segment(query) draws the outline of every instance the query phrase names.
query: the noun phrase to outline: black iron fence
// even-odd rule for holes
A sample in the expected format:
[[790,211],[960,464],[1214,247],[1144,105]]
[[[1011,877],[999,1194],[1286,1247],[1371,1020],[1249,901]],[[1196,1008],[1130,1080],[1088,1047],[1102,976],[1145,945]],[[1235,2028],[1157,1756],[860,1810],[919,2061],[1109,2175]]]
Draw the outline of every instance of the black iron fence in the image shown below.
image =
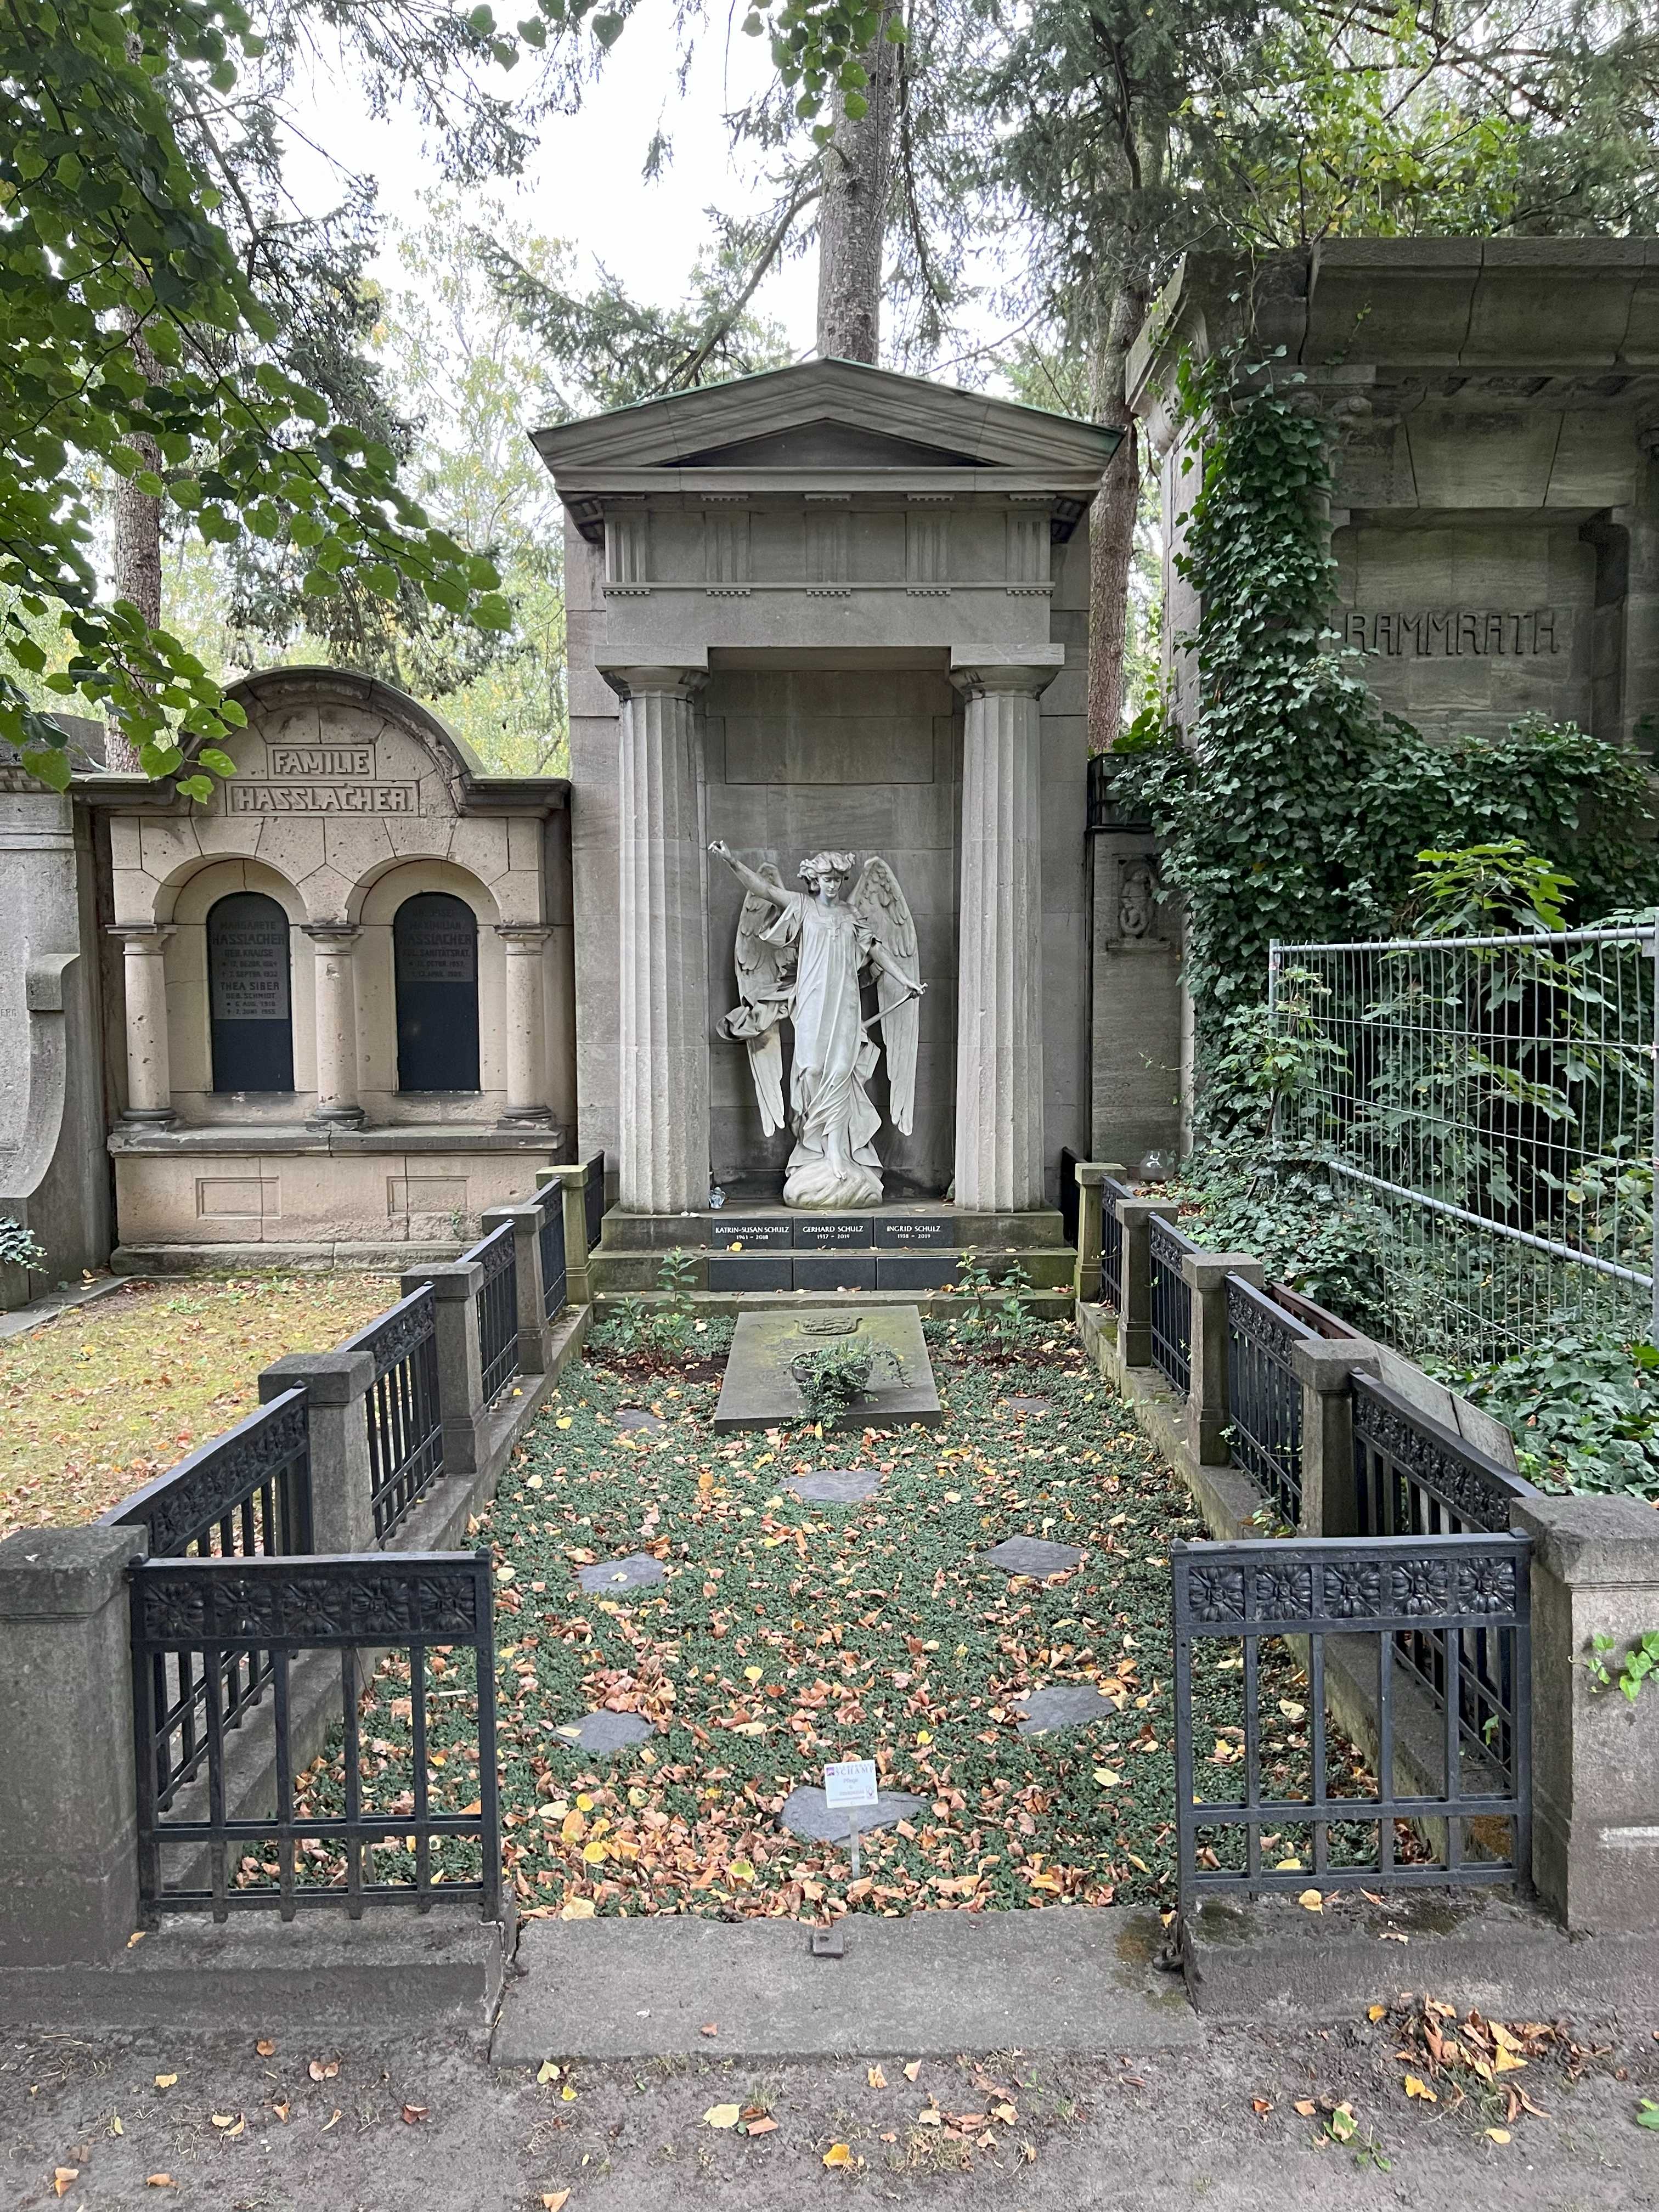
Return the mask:
[[[1209,1891],[1401,1887],[1512,1881],[1527,1875],[1530,1864],[1529,1539],[1507,1534],[1173,1544],[1176,1804],[1182,1910]],[[1462,1679],[1469,1637],[1486,1638],[1505,1702],[1483,1686],[1472,1707]],[[1443,1659],[1440,1689],[1397,1662],[1405,1638],[1431,1638]],[[1363,1750],[1328,1720],[1331,1689],[1340,1677]]]
[[1099,1301],[1114,1312],[1122,1311],[1123,1230],[1117,1206],[1122,1200],[1134,1195],[1131,1186],[1108,1176],[1102,1181],[1102,1261]]
[[563,1185],[556,1181],[544,1185],[538,1191],[536,1201],[540,1213],[538,1237],[543,1285],[543,1317],[550,1322],[564,1308],[567,1298],[567,1259],[563,1210]]
[[1294,1526],[1299,1519],[1302,1495],[1303,1389],[1290,1365],[1292,1345],[1311,1339],[1316,1332],[1270,1297],[1236,1275],[1229,1274],[1226,1285],[1230,1444],[1232,1459],[1249,1474],[1285,1522]]
[[[343,1905],[354,1918],[368,1905],[477,1903],[488,1920],[501,1917],[490,1554],[367,1554],[343,1558],[144,1560],[130,1570],[137,1742],[140,1894],[146,1915],[208,1910],[221,1922],[234,1910],[273,1909],[290,1920],[300,1909]],[[476,1793],[465,1806],[436,1802],[428,1754],[428,1655],[441,1650],[447,1682],[456,1680],[455,1650],[471,1653],[477,1724]],[[172,1672],[204,1685],[200,1717],[203,1784],[171,1819],[172,1792],[157,1787],[167,1764],[170,1724],[153,1687]],[[272,1694],[240,1729],[243,1768],[264,1756],[270,1768],[269,1808],[232,1811],[227,1735],[246,1717],[222,1694],[237,1662],[259,1655]],[[410,1686],[408,1759],[378,1740],[367,1763],[358,1720],[364,1673],[387,1650],[406,1666]],[[301,1667],[327,1667],[326,1653],[337,1655],[338,1725],[319,1767],[295,1750],[294,1723]]]
[[1538,1495],[1532,1486],[1375,1378],[1358,1374],[1353,1379],[1353,1419],[1358,1529],[1360,1534],[1382,1537],[1508,1529],[1515,1502]]
[[477,1297],[479,1342],[484,1405],[495,1405],[520,1371],[520,1356],[514,1231],[509,1221],[488,1235],[462,1256],[482,1266],[484,1276]]
[[1182,1397],[1188,1395],[1190,1382],[1191,1290],[1181,1272],[1183,1255],[1197,1249],[1190,1239],[1165,1219],[1154,1216],[1150,1224],[1151,1346],[1153,1363]]
[[601,1150],[587,1162],[587,1180],[584,1195],[587,1249],[591,1251],[600,1243],[605,1206],[605,1190],[606,1156]]
[[[273,1400],[101,1516],[103,1526],[147,1525],[150,1553],[158,1559],[202,1559],[240,1562],[263,1557],[310,1553],[312,1541],[308,1415],[305,1391],[295,1389]],[[271,1676],[271,1654],[255,1644],[218,1653],[213,1673],[191,1650],[134,1656],[135,1683],[153,1719],[140,1738],[141,1778],[159,1806],[169,1804],[179,1786],[195,1774],[205,1752],[210,1711],[219,1728],[234,1727],[258,1700]]]
[[374,1379],[366,1401],[374,1521],[376,1536],[384,1542],[434,1480],[445,1472],[435,1335],[435,1298],[431,1285],[424,1285],[346,1341],[342,1350],[370,1352],[374,1359]]

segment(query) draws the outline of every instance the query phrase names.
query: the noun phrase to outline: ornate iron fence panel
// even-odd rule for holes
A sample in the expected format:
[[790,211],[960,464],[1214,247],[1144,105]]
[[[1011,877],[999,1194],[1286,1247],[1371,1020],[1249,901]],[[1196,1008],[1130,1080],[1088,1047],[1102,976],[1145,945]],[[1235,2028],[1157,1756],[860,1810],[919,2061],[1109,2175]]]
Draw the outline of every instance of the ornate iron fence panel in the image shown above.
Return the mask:
[[[1358,1540],[1317,1539],[1173,1545],[1177,1820],[1182,1910],[1212,1891],[1480,1884],[1524,1879],[1530,1866],[1529,1539],[1509,1533]],[[1340,1666],[1367,1720],[1364,1753],[1358,1755],[1327,1722],[1327,1670]],[[1434,1638],[1443,1657],[1439,1692],[1396,1663],[1404,1636]],[[1482,1684],[1472,1703],[1463,1691],[1466,1657],[1471,1637],[1488,1639],[1503,1693]],[[1200,1795],[1196,1744],[1212,1737]],[[1307,1682],[1293,1698],[1279,1692],[1301,1665]]]
[[433,1481],[443,1474],[445,1466],[435,1336],[435,1292],[426,1284],[343,1343],[342,1351],[368,1350],[374,1358],[374,1379],[366,1403],[371,1474],[371,1498],[376,1536],[384,1541]]
[[562,1185],[556,1182],[542,1186],[536,1199],[541,1215],[538,1236],[543,1279],[543,1318],[552,1322],[563,1310],[567,1301],[568,1287]]
[[1297,1341],[1313,1339],[1315,1332],[1254,1285],[1230,1273],[1227,1283],[1228,1364],[1231,1455],[1277,1508],[1281,1518],[1294,1527],[1299,1520],[1302,1492],[1302,1389],[1290,1365],[1291,1347]]
[[[298,1389],[282,1394],[100,1516],[100,1526],[147,1525],[151,1555],[160,1559],[193,1556],[234,1559],[310,1553],[312,1543],[309,1431],[306,1393]],[[150,1786],[163,1806],[198,1767],[205,1750],[205,1717],[211,1686],[193,1655],[154,1656],[145,1692],[157,1717]],[[270,1654],[256,1647],[222,1655],[214,1703],[224,1726],[234,1727],[261,1696],[271,1674]]]
[[1275,1110],[1275,1150],[1281,1158],[1318,1164],[1368,1217],[1368,1240],[1382,1273],[1389,1338],[1404,1352],[1469,1364],[1502,1358],[1563,1327],[1583,1325],[1659,1339],[1654,1251],[1655,1046],[1659,1037],[1659,938],[1650,926],[1498,936],[1273,945],[1267,983],[1274,1030],[1294,1047],[1305,1076]]
[[1153,1362],[1182,1398],[1188,1394],[1190,1370],[1191,1291],[1180,1270],[1183,1254],[1195,1249],[1189,1239],[1164,1219],[1154,1216],[1150,1224],[1151,1344]]
[[606,1155],[601,1151],[587,1162],[588,1176],[584,1194],[587,1249],[591,1251],[600,1243],[605,1206],[605,1187]]
[[504,1223],[462,1256],[483,1267],[483,1280],[478,1294],[478,1322],[483,1398],[486,1407],[496,1402],[520,1370],[514,1234],[512,1223]]
[[1117,1207],[1120,1201],[1133,1194],[1131,1187],[1113,1178],[1103,1178],[1102,1194],[1102,1261],[1099,1301],[1115,1313],[1122,1311],[1123,1231]]
[[[366,1554],[344,1558],[145,1560],[130,1569],[137,1760],[140,1895],[147,1916],[207,1909],[221,1922],[234,1910],[274,1909],[289,1920],[301,1909],[343,1905],[354,1919],[368,1905],[477,1902],[487,1920],[501,1917],[490,1554]],[[427,1655],[442,1646],[447,1678],[457,1649],[472,1653],[477,1711],[477,1797],[462,1810],[434,1809],[428,1755]],[[410,1682],[410,1790],[379,1808],[366,1794],[358,1708],[365,1665],[388,1649],[407,1658]],[[210,1687],[204,1708],[205,1778],[186,1811],[171,1819],[156,1784],[167,1725],[150,1692],[161,1668],[189,1668]],[[322,1773],[295,1746],[292,1727],[296,1662],[328,1651],[338,1656],[338,1759],[325,1753]],[[257,1650],[267,1657],[272,1692],[257,1728],[234,1739],[232,1712],[211,1686],[226,1681],[228,1660]],[[238,1790],[232,1758],[246,1771],[268,1763],[270,1812],[227,1812]],[[434,1848],[476,1838],[477,1866],[456,1880],[432,1868]],[[171,1855],[184,1858],[187,1875],[205,1863],[206,1881],[167,1881]],[[379,1878],[407,1866],[409,1880]]]

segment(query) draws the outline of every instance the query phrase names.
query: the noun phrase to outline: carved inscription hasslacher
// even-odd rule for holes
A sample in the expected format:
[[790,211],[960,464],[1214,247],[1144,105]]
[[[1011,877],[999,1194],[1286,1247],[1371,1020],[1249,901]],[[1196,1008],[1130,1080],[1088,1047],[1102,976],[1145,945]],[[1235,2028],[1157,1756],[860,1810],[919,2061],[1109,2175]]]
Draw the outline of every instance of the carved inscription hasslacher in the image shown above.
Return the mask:
[[242,814],[298,815],[335,814],[414,814],[419,811],[418,785],[408,781],[376,781],[374,748],[370,745],[270,745],[267,747],[267,779],[234,778],[225,785],[227,812]]

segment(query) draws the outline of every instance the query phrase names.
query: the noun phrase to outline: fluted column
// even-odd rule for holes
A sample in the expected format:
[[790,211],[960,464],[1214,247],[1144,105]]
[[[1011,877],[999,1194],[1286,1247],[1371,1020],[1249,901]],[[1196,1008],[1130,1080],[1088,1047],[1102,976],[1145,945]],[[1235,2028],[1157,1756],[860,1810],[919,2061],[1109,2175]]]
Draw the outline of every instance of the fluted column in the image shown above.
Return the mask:
[[113,924],[110,933],[123,941],[128,1100],[121,1119],[131,1123],[165,1124],[174,1119],[171,1092],[164,947],[174,933],[171,926]]
[[315,957],[316,1104],[311,1120],[311,1127],[356,1127],[365,1118],[358,1099],[358,1066],[355,977],[355,948],[362,932],[357,927],[342,922],[301,925],[313,943]]
[[952,680],[967,697],[961,811],[962,854],[959,939],[955,1197],[958,1206],[1001,1212],[1033,1209],[1043,1203],[1043,1074],[1042,1023],[1042,899],[1041,873],[1040,693],[1059,671],[1047,665],[973,665],[953,670]]
[[497,925],[496,932],[506,953],[506,1105],[500,1126],[505,1128],[546,1128],[551,1119],[546,1101],[544,1005],[544,946],[552,932],[548,927]]
[[705,676],[683,668],[634,666],[602,672],[623,702],[619,721],[619,1205],[653,1213],[701,1209],[707,1204],[709,1171],[708,1021],[702,852],[698,815],[696,699]]

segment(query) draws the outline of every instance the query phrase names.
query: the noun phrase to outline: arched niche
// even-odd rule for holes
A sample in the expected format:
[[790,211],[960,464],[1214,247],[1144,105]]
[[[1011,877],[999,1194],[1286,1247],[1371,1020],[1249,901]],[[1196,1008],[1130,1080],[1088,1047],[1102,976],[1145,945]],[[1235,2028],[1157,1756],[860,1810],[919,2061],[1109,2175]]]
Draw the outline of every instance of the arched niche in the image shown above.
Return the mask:
[[[185,1123],[289,1123],[307,1112],[315,1088],[314,961],[301,928],[309,917],[299,889],[272,867],[252,859],[223,857],[178,870],[160,885],[158,916],[173,926],[165,951],[171,1084],[173,1108]],[[244,894],[268,898],[284,915],[289,929],[289,1023],[292,1042],[292,1081],[289,1091],[226,1093],[216,1091],[208,945],[208,918],[222,900]]]
[[294,1091],[293,1000],[289,919],[281,905],[265,892],[243,890],[222,895],[207,912],[205,932],[212,1091],[216,1095],[248,1092],[290,1093]]
[[[354,910],[360,924],[356,964],[362,1103],[372,1123],[459,1126],[495,1122],[505,1107],[504,1012],[506,960],[497,927],[503,917],[491,891],[479,878],[453,861],[414,858],[393,864],[356,888]],[[399,1083],[396,929],[397,914],[412,899],[434,893],[451,896],[470,910],[476,924],[478,1064],[475,1089],[416,1091]]]
[[452,891],[428,890],[415,892],[397,908],[392,923],[394,993],[398,1038],[398,1090],[399,1094],[476,1093],[481,1090],[477,921],[472,908]]

